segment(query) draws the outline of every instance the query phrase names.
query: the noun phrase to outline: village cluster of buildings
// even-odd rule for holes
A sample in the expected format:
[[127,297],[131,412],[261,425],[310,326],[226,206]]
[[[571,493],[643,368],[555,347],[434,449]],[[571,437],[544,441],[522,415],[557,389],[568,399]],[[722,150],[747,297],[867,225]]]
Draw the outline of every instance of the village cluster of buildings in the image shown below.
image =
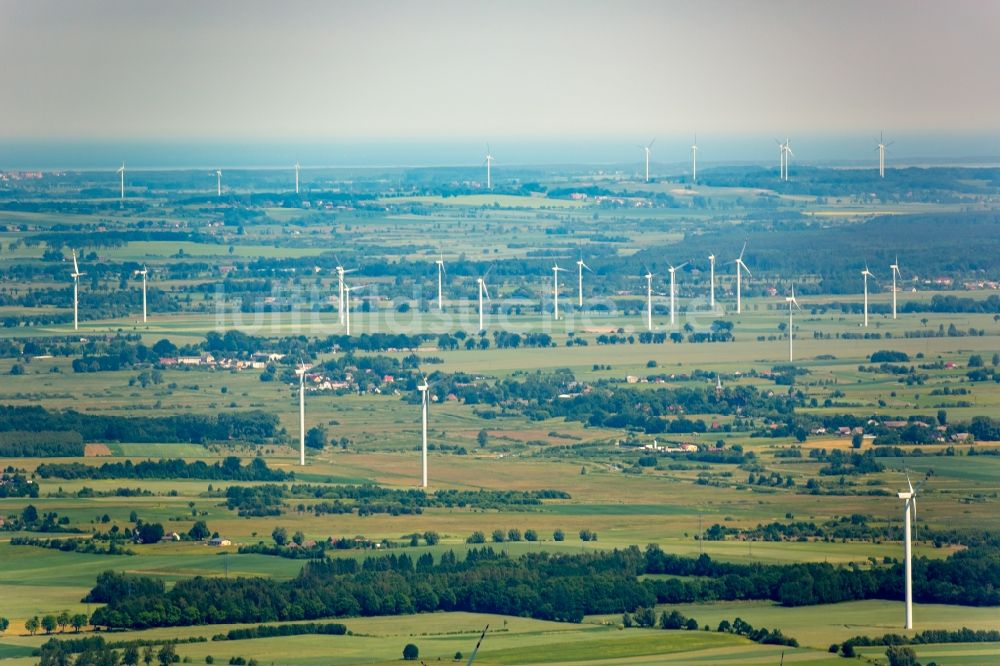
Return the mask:
[[249,359],[227,358],[217,358],[208,352],[195,356],[161,357],[158,363],[165,367],[191,367],[216,368],[230,370],[263,369],[270,363],[284,358],[284,354],[272,353],[255,353]]

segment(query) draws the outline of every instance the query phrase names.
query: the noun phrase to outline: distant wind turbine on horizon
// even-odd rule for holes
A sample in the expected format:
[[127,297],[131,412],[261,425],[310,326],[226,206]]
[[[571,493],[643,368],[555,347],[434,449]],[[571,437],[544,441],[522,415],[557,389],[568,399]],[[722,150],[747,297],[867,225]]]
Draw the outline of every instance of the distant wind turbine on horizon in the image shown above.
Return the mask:
[[893,142],[886,143],[884,139],[884,132],[880,130],[880,136],[877,142],[877,146],[875,149],[879,155],[879,176],[884,179],[885,163],[885,158],[886,150]]
[[651,271],[647,271],[646,275],[644,276],[647,282],[647,305],[646,310],[647,328],[648,332],[653,330],[652,317],[652,280],[654,276]]
[[439,312],[443,310],[443,277],[446,272],[445,270],[443,258],[443,252],[435,263],[437,265],[438,281],[438,306]]
[[421,395],[422,413],[422,480],[421,487],[426,489],[428,486],[428,391],[429,387],[426,377],[425,375],[422,380],[423,384],[416,386]]
[[135,270],[133,274],[136,275],[141,275],[142,279],[142,295],[143,317],[143,323],[147,323],[147,280],[148,268],[144,264],[141,270]]
[[487,179],[487,189],[492,191],[492,186],[491,167],[492,163],[495,159],[492,154],[489,144],[486,144],[486,154],[485,159]]
[[305,386],[304,381],[306,370],[306,364],[302,363],[297,371],[300,380],[299,385],[299,417],[300,439],[300,465],[305,467],[305,441],[306,437],[305,424]]
[[697,179],[697,153],[698,149],[697,140],[697,136],[695,133],[694,137],[694,141],[691,147],[692,155],[692,183],[696,183]]
[[70,274],[74,281],[73,292],[74,324],[74,330],[78,330],[78,296],[79,278],[85,274],[79,270],[75,248],[72,252],[73,266],[73,272]]
[[789,321],[788,325],[789,345],[789,361],[793,362],[794,358],[793,353],[794,327],[793,316],[793,308],[802,310],[795,297],[794,285],[791,286],[791,295],[785,298],[789,308]]
[[120,175],[120,199],[123,201],[125,197],[125,172],[126,168],[123,160],[121,167],[117,171]]
[[487,301],[491,301],[485,279],[492,268],[491,266],[482,276],[477,278],[478,292],[479,331],[485,331],[484,320],[484,305],[483,301],[484,295]]
[[217,179],[217,196],[221,196],[221,184],[222,170],[217,168],[216,172]]
[[645,165],[645,182],[649,183],[650,177],[650,166],[651,148],[656,139],[654,138],[645,146],[639,145],[635,146],[644,151]]
[[583,304],[583,273],[584,269],[593,272],[591,268],[587,265],[586,265],[581,255],[581,258],[576,263],[578,267],[578,307],[582,308]]
[[715,262],[716,258],[714,254],[710,254],[708,257],[710,264],[710,308],[713,312],[715,309]]
[[676,271],[689,263],[685,262],[676,267],[672,266],[669,266],[668,270],[670,277],[670,323],[673,327],[675,323],[675,299],[676,295],[675,276]]
[[893,264],[890,265],[892,276],[892,316],[894,320],[897,319],[897,277],[903,279],[899,268],[898,257],[896,257]]
[[559,320],[558,304],[559,288],[558,275],[560,271],[565,271],[567,270],[560,267],[555,262],[552,267],[553,275],[553,307],[554,305],[553,316],[554,320]]
[[294,166],[295,174],[295,193],[298,195],[300,192],[300,165],[297,161]]
[[747,242],[745,242],[738,258],[734,261],[736,270],[736,285],[737,307],[737,314],[742,314],[742,271],[745,271],[748,277],[752,277],[752,273],[743,261],[744,254],[747,246]]
[[864,285],[863,324],[866,329],[869,325],[869,301],[868,278],[870,277],[874,278],[874,274],[870,272],[867,263],[864,270],[861,273],[863,277]]

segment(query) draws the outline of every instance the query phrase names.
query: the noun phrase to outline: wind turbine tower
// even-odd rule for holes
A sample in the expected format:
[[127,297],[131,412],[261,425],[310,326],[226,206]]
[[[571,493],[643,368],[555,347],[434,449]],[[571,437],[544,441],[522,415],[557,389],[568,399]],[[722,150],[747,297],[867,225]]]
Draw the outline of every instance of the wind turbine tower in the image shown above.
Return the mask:
[[300,165],[297,161],[294,166],[295,172],[295,191],[297,195],[300,193]]
[[774,139],[779,147],[779,180],[785,180],[785,145],[779,139]]
[[143,323],[147,323],[147,279],[148,269],[144,264],[142,269],[134,271],[134,275],[142,275],[142,294],[143,316]]
[[558,307],[559,285],[558,278],[558,272],[566,270],[554,263],[552,268],[554,281],[553,284],[553,295],[554,315],[554,319],[558,320],[559,316]]
[[487,179],[487,189],[492,190],[491,169],[491,165],[495,158],[493,157],[488,143],[487,146],[487,152],[485,158],[486,169]]
[[653,275],[649,270],[645,276],[647,283],[647,328],[650,332],[653,330],[652,319],[652,281]]
[[908,491],[898,492],[898,498],[904,500],[904,528],[905,588],[905,629],[913,629],[912,601],[912,554],[911,531],[911,510],[914,522],[916,518],[916,496],[922,487],[923,482],[914,489],[907,475]]
[[443,257],[442,253],[439,259],[435,261],[438,269],[438,302],[439,312],[443,310],[443,276],[445,272]]
[[868,277],[875,277],[869,270],[867,264],[862,272],[864,283],[864,303],[863,307],[864,311],[864,327],[868,327],[869,323],[868,308],[869,301],[868,288]]
[[785,298],[789,308],[789,322],[788,326],[789,342],[789,361],[793,362],[794,358],[793,353],[794,327],[793,318],[793,308],[797,309],[801,309],[795,297],[794,286],[792,286],[791,292],[791,296]]
[[675,272],[687,264],[687,262],[676,267],[670,265],[668,269],[670,276],[670,321],[672,327],[675,323],[675,299],[676,295],[675,282]]
[[884,179],[885,159],[886,150],[888,146],[892,145],[892,142],[886,143],[884,140],[884,133],[880,131],[880,136],[877,145],[876,150],[879,154],[879,176]]
[[655,137],[648,145],[644,146],[636,146],[644,151],[645,163],[645,182],[649,183],[650,177],[650,167],[651,147],[655,142]]
[[478,290],[478,302],[479,324],[479,331],[484,331],[484,305],[483,301],[484,295],[487,300],[491,300],[489,295],[487,286],[485,280],[486,275],[490,272],[488,270],[482,277],[477,278]]
[[743,258],[747,244],[746,241],[739,256],[735,261],[736,267],[736,281],[737,287],[736,291],[737,301],[737,314],[742,314],[742,298],[741,294],[742,286],[742,271],[746,271],[748,277],[752,277],[752,274],[744,262]]
[[73,252],[73,272],[71,275],[74,281],[73,303],[74,309],[74,330],[78,330],[78,296],[79,278],[85,274],[79,271],[75,249]]
[[713,254],[708,256],[710,263],[710,307],[713,312],[715,309],[715,255]]
[[335,269],[338,275],[339,295],[338,308],[339,322],[342,326],[346,324],[346,310],[344,305],[346,289],[345,286],[345,275],[348,273],[354,272],[358,269],[352,269],[346,270],[343,266],[338,264]]
[[304,364],[300,366],[298,373],[300,378],[299,395],[299,409],[300,441],[300,465],[305,466],[305,440],[306,436],[305,427],[305,389],[304,380],[306,368]]
[[892,276],[892,316],[895,321],[897,318],[897,275],[901,280],[901,275],[898,263],[898,256],[894,263],[890,265]]
[[783,146],[784,158],[784,180],[787,182],[789,179],[789,157],[794,156],[794,154],[790,147],[790,140],[786,138],[786,140]]
[[124,201],[125,195],[124,187],[125,169],[125,163],[123,160],[122,166],[117,170],[120,175],[120,199]]
[[421,394],[422,414],[422,488],[428,488],[428,390],[429,386],[425,376],[422,384],[417,387]]
[[217,180],[217,196],[221,196],[221,181],[222,171],[218,169],[216,170]]
[[697,135],[695,135],[693,143],[691,147],[692,155],[692,183],[696,183],[697,179],[697,152],[698,148],[697,143]]
[[587,266],[581,257],[576,263],[578,266],[578,306],[582,308],[583,304],[583,269],[593,272],[591,268]]
[[345,284],[344,289],[344,304],[346,335],[350,336],[351,333],[350,328],[350,296],[351,292],[363,289],[371,285],[349,286]]

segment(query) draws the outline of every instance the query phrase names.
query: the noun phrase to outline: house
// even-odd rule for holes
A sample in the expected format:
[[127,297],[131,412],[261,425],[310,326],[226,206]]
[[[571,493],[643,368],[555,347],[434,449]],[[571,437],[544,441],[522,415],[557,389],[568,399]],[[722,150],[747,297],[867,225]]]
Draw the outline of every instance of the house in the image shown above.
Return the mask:
[[165,542],[174,542],[182,540],[180,536],[177,532],[170,532],[172,533],[167,533],[162,537],[161,537],[160,541]]
[[208,546],[220,547],[233,545],[230,540],[222,538],[221,536],[216,536],[207,541]]

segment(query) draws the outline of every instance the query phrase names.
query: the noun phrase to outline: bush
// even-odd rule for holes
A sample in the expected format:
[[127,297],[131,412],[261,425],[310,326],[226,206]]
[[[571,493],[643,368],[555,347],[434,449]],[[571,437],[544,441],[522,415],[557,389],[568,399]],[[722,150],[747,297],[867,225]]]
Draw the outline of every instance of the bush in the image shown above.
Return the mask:
[[415,644],[409,643],[404,647],[402,655],[404,660],[411,661],[417,660],[419,656],[419,649]]

